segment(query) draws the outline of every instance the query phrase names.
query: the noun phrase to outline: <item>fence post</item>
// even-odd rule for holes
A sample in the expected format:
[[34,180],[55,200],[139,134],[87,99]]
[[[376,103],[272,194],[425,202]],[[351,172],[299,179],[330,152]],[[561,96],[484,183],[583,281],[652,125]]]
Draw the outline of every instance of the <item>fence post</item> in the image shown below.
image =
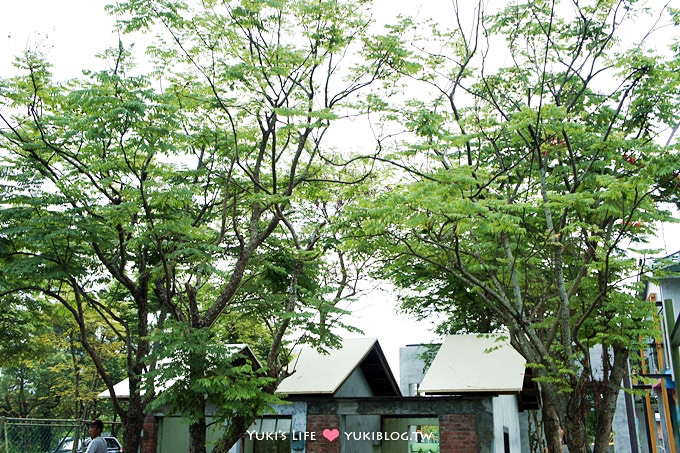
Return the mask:
[[6,418],[4,417],[0,417],[0,431],[2,431],[3,435],[3,449],[5,453],[9,452],[8,441],[7,431],[6,426]]

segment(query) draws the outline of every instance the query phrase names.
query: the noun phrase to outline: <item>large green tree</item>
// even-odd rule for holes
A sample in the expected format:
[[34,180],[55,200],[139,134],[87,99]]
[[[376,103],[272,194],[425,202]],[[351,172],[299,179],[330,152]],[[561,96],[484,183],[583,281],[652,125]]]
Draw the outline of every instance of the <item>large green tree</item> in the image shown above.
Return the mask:
[[[659,16],[645,16],[641,3],[627,0],[572,2],[530,0],[515,2],[490,14],[479,1],[469,18],[457,9],[454,32],[442,32],[434,25],[427,36],[406,19],[401,27],[415,30],[409,45],[420,70],[409,75],[424,87],[420,98],[407,101],[388,118],[405,126],[406,140],[393,141],[391,161],[409,172],[406,179],[395,173],[391,185],[358,212],[363,231],[386,261],[380,271],[402,285],[412,278],[412,287],[431,291],[420,300],[428,305],[443,287],[455,291],[447,299],[458,313],[478,304],[499,325],[504,326],[513,346],[529,361],[542,388],[543,418],[549,451],[560,452],[560,430],[562,426],[570,452],[587,452],[594,439],[596,452],[607,452],[615,406],[631,349],[638,348],[638,337],[647,335],[652,306],[635,298],[635,290],[624,280],[640,271],[628,250],[650,233],[657,222],[671,217],[658,203],[675,198],[680,160],[672,137],[680,118],[678,106],[678,59],[672,52],[656,52],[650,43],[659,32],[654,21],[668,21],[667,11],[656,11]],[[588,434],[585,419],[592,414],[596,431]],[[640,23],[654,24],[642,31]],[[471,327],[455,323],[457,330]],[[391,147],[387,138],[380,145]]]
[[163,312],[152,318],[160,309],[152,281],[157,274],[159,252],[163,253],[162,232],[155,228],[169,218],[174,221],[187,220],[181,206],[166,218],[162,217],[169,200],[180,200],[171,190],[171,165],[158,161],[158,157],[171,148],[178,123],[175,107],[151,90],[144,77],[125,77],[125,51],[116,52],[112,70],[95,74],[88,80],[59,84],[52,81],[49,66],[39,55],[30,53],[18,62],[25,75],[4,82],[3,90],[3,174],[4,202],[2,212],[2,296],[46,298],[62,304],[71,314],[78,325],[79,339],[109,390],[113,388],[120,374],[108,367],[96,349],[90,323],[92,312],[101,315],[123,342],[126,354],[126,373],[130,379],[130,402],[126,404],[114,396],[111,401],[126,427],[124,438],[127,445],[136,445],[150,395],[141,396],[139,389],[145,359],[151,350],[147,336],[151,328],[163,321]]
[[[363,113],[357,97],[369,86],[387,78],[400,63],[400,55],[393,52],[395,36],[368,37],[371,24],[365,1],[205,1],[194,8],[180,1],[127,1],[114,7],[126,32],[149,28],[159,33],[148,52],[157,70],[150,76],[135,75],[130,57],[123,45],[106,53],[110,68],[67,83],[55,83],[43,58],[31,53],[18,62],[25,75],[3,82],[1,111],[3,202],[0,219],[2,295],[34,295],[58,301],[69,310],[78,324],[82,343],[110,391],[114,407],[125,424],[125,449],[138,446],[143,419],[155,392],[142,392],[144,372],[156,366],[152,332],[185,333],[188,340],[203,342],[203,347],[189,349],[184,377],[200,397],[192,403],[206,404],[202,387],[210,377],[206,344],[223,313],[243,307],[250,313],[262,312],[273,336],[266,355],[267,385],[262,389],[270,394],[286,372],[285,338],[290,329],[307,329],[297,337],[319,343],[327,341],[334,302],[352,292],[350,274],[341,254],[328,253],[339,267],[330,267],[324,253],[335,247],[332,235],[325,234],[334,207],[353,196],[350,189],[367,175],[365,164],[321,145],[328,128],[337,121]],[[114,379],[91,343],[85,314],[93,310],[109,321],[125,345],[130,401],[120,402],[113,390]],[[191,406],[191,451],[205,452],[205,411]],[[246,429],[255,413],[248,411],[234,416],[221,448],[226,448]],[[276,287],[258,292],[252,285],[275,281]],[[257,299],[238,298],[242,288],[259,295]],[[361,60],[344,58],[353,51]]]

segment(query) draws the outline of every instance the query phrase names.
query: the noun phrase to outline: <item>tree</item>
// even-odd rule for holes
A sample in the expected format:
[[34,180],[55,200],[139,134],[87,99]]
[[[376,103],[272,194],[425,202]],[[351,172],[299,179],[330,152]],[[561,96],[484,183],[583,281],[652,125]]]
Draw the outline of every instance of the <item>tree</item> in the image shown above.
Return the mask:
[[56,394],[55,378],[49,374],[49,367],[56,361],[48,344],[55,340],[50,335],[49,316],[46,312],[50,308],[38,301],[8,297],[3,302],[3,309],[0,315],[0,326],[3,332],[0,342],[1,357],[0,362],[0,386],[3,396],[0,402],[0,414],[5,417],[25,418],[47,413],[58,405],[59,401],[48,397]]
[[[207,0],[196,11],[182,2],[122,2],[114,7],[128,32],[158,24],[168,42],[159,37],[151,51],[163,89],[153,87],[150,77],[133,76],[129,53],[123,45],[106,53],[111,70],[85,74],[90,78],[57,85],[51,79],[47,63],[32,53],[19,62],[27,74],[3,84],[2,101],[17,114],[2,113],[3,175],[7,195],[0,213],[0,236],[3,241],[1,294],[36,294],[61,302],[78,322],[83,344],[111,393],[114,407],[125,424],[125,449],[138,445],[142,422],[155,392],[141,392],[143,372],[155,368],[150,333],[162,330],[169,319],[182,325],[187,338],[208,338],[224,312],[236,307],[239,291],[263,274],[262,264],[274,255],[291,275],[267,357],[268,393],[285,374],[284,338],[302,304],[316,300],[317,321],[328,325],[332,302],[352,291],[347,269],[340,271],[333,298],[325,297],[325,285],[302,297],[301,278],[322,259],[318,252],[330,244],[321,233],[328,223],[322,208],[350,186],[360,183],[368,171],[363,163],[321,146],[327,129],[338,120],[363,113],[356,101],[365,88],[389,77],[401,59],[393,50],[394,36],[370,37],[365,3],[300,1],[278,2],[247,0],[221,3]],[[112,376],[88,340],[85,314],[90,309],[99,313],[125,342],[127,375],[130,383],[130,403],[125,407],[114,394]],[[199,385],[206,377],[205,348],[190,350],[188,380]],[[205,418],[199,407],[190,427],[192,451],[205,452]],[[236,414],[222,447],[227,447],[246,429],[255,413]],[[321,204],[311,204],[309,194],[322,185],[328,197]],[[364,60],[355,64],[342,59],[355,48]],[[329,335],[315,335],[316,340],[328,341]],[[306,315],[308,328],[315,323]]]
[[398,300],[401,311],[421,321],[436,319],[440,321],[435,330],[437,334],[444,335],[463,333],[490,333],[499,331],[502,327],[492,309],[480,303],[475,294],[467,291],[465,284],[437,266],[433,266],[426,262],[413,263],[411,256],[404,255],[391,258],[386,266],[377,266],[375,277],[387,278],[394,283],[398,292]]
[[[510,341],[533,368],[542,389],[544,426],[550,452],[560,451],[560,425],[570,452],[587,452],[593,435],[596,453],[607,451],[615,404],[631,350],[638,347],[638,337],[649,334],[651,306],[636,299],[634,288],[624,280],[640,271],[627,251],[653,231],[654,222],[672,217],[658,202],[675,200],[679,162],[676,145],[670,140],[679,122],[677,57],[656,53],[646,46],[655,29],[629,45],[624,27],[644,14],[638,2],[622,1],[564,3],[534,0],[516,2],[489,16],[478,2],[471,28],[457,9],[455,32],[441,32],[433,25],[433,34],[423,38],[415,33],[410,50],[421,69],[410,76],[434,92],[431,100],[410,99],[388,119],[400,121],[410,138],[394,144],[391,161],[409,170],[408,178],[393,177],[394,184],[357,212],[363,232],[386,262],[381,270],[399,283],[412,278],[415,288],[432,275],[440,282],[456,282],[452,299],[462,298],[455,308],[463,311],[472,299],[493,315],[494,322],[505,327]],[[588,434],[584,418],[592,412],[596,418],[595,432]],[[595,346],[602,347],[599,359],[590,354]],[[401,29],[410,30],[413,24],[405,19]]]
[[[0,414],[7,417],[29,418],[89,419],[98,417],[109,409],[98,404],[97,395],[102,389],[102,382],[93,366],[87,361],[85,352],[80,345],[78,327],[65,312],[63,308],[40,299],[5,297],[0,322],[3,328],[3,340],[0,344],[1,358],[0,365],[0,386],[3,396],[0,406]],[[114,339],[111,330],[97,317],[90,316],[88,324],[93,333],[93,346],[111,369],[120,368],[119,360],[122,344]]]
[[112,70],[94,74],[89,81],[73,81],[65,85],[52,83],[49,67],[37,54],[29,53],[18,63],[27,74],[10,81],[3,93],[3,101],[8,107],[25,109],[12,117],[3,113],[4,179],[6,196],[1,215],[3,244],[2,267],[2,293],[48,298],[62,304],[72,315],[78,326],[80,341],[110,392],[119,376],[115,369],[108,369],[94,346],[88,316],[96,312],[125,344],[127,374],[130,379],[130,401],[127,407],[114,397],[112,404],[126,426],[124,441],[128,446],[137,444],[150,394],[142,397],[139,392],[139,382],[150,347],[147,337],[151,326],[162,323],[163,313],[154,320],[150,317],[158,303],[152,293],[151,278],[158,265],[154,245],[160,246],[162,233],[154,228],[166,202],[164,190],[169,187],[167,167],[153,159],[169,149],[173,137],[162,138],[178,124],[171,114],[172,107],[162,102],[163,98],[152,92],[143,77],[124,77],[125,53],[121,48]]
[[[55,383],[56,399],[60,404],[52,413],[51,418],[87,420],[97,418],[115,420],[116,415],[108,402],[97,397],[106,387],[81,344],[79,327],[67,310],[59,305],[53,305],[50,318],[51,334],[49,341],[36,339],[44,342],[47,354],[56,357],[47,369]],[[112,381],[119,381],[125,377],[124,366],[124,344],[106,322],[95,311],[86,315],[86,324],[91,343],[106,369],[110,370]]]

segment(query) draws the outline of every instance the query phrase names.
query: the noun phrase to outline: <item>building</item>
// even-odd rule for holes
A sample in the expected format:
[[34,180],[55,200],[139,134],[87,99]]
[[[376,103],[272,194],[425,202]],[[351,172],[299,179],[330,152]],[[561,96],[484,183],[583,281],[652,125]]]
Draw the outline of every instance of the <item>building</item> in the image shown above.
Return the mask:
[[624,387],[635,389],[637,393],[622,392],[618,402],[614,425],[616,450],[644,453],[668,453],[680,451],[679,416],[676,383],[680,377],[680,298],[680,279],[677,274],[680,270],[680,251],[655,261],[655,280],[646,283],[641,296],[643,300],[655,303],[656,308],[654,322],[659,331],[656,337],[647,339],[646,348],[635,352],[636,372],[623,383]]
[[434,397],[460,395],[475,396],[482,399],[491,408],[492,422],[492,443],[490,451],[497,453],[529,451],[528,427],[529,421],[528,412],[539,410],[539,392],[523,357],[509,345],[502,335],[490,335],[468,334],[447,336],[427,370],[424,369],[425,363],[421,357],[430,345],[415,345],[402,348],[400,352],[402,383],[402,389],[418,395]]
[[[401,362],[402,377],[412,367],[420,367],[420,371],[410,373],[423,378],[418,382],[401,382],[408,392],[404,395],[392,373],[377,339],[369,338],[345,339],[340,347],[325,354],[310,348],[301,350],[291,364],[292,374],[281,383],[277,391],[289,403],[274,406],[272,412],[264,415],[249,427],[239,444],[232,449],[232,453],[400,453],[404,452],[463,453],[491,453],[522,452],[519,411],[531,400],[531,407],[538,407],[537,394],[530,379],[527,388],[524,359],[498,336],[459,335],[447,337],[428,370],[423,373],[423,361]],[[161,453],[188,450],[188,426],[180,416],[162,408],[148,415],[143,451]],[[207,435],[209,441],[218,438],[219,426]]]

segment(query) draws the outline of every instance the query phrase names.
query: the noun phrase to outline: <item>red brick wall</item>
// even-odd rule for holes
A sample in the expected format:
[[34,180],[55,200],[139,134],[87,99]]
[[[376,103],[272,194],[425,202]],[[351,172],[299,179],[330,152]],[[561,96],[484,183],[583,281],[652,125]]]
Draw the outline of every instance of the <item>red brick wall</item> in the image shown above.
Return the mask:
[[[342,433],[339,433],[340,423],[340,418],[336,415],[308,415],[307,420],[307,433],[314,433],[314,440],[309,439],[306,444],[306,453],[340,453],[340,445]],[[324,430],[337,430],[340,435],[331,442],[323,436]]]
[[156,453],[157,443],[157,429],[158,425],[157,418],[151,415],[147,415],[144,421],[143,426],[143,436],[141,442],[141,453]]
[[440,453],[476,453],[478,450],[477,445],[476,422],[475,415],[471,414],[459,414],[455,415],[439,415]]

